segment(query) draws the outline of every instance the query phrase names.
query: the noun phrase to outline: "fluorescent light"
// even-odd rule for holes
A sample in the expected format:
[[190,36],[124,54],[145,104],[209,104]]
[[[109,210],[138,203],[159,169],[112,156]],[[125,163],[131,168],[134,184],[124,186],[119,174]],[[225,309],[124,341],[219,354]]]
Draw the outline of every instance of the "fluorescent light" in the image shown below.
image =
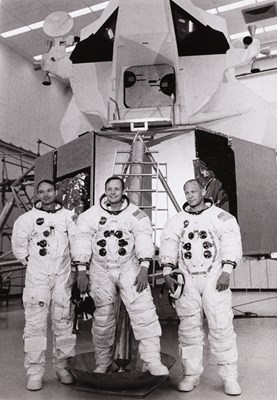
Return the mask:
[[213,14],[217,14],[218,13],[217,8],[213,8],[213,9],[206,10],[206,12]]
[[98,11],[104,9],[108,6],[109,1],[107,1],[91,6],[90,7],[91,11]]
[[89,7],[85,7],[87,8],[80,9],[69,13],[69,15],[73,18],[88,14],[92,12],[90,8]]
[[255,34],[258,34],[265,33],[264,28],[262,27],[258,28],[257,28],[255,32]]
[[38,29],[43,27],[44,21],[40,21],[29,25],[27,26],[32,30]]
[[31,30],[28,26],[24,26],[13,30],[2,33],[1,34],[2,37],[5,38],[11,37],[17,35]]
[[240,1],[232,3],[222,6],[217,7],[218,12],[223,12],[239,8],[249,5],[257,3],[256,2],[256,0],[244,0]]
[[277,24],[275,24],[270,26],[264,27],[264,31],[267,32],[275,30],[277,30]]
[[[73,46],[69,46],[66,48],[66,52],[72,52],[74,50],[75,46],[76,45],[71,45]],[[36,55],[38,56],[33,56],[33,58],[37,61],[41,60],[42,59],[42,55]]]
[[[32,30],[38,29],[43,27],[44,21],[38,21],[27,26],[23,26],[19,28],[4,32],[0,34],[3,38],[6,38],[21,34],[26,32]],[[93,6],[80,9],[69,13],[69,15],[73,18],[88,14],[94,11],[96,11],[101,10],[106,8],[109,2],[110,1],[107,1],[100,3]]]
[[249,32],[247,31],[243,31],[245,32],[241,32],[229,35],[230,39],[232,40],[247,36],[249,36]]
[[[245,32],[241,32],[234,34],[232,34],[229,36],[231,40],[236,39],[247,36],[251,36],[250,35],[248,31],[243,31]],[[261,27],[256,29],[255,34],[260,34],[265,33],[266,29],[266,28]],[[277,29],[277,25],[276,24],[274,29]],[[269,28],[271,27],[266,27]],[[273,28],[273,25],[272,26]]]

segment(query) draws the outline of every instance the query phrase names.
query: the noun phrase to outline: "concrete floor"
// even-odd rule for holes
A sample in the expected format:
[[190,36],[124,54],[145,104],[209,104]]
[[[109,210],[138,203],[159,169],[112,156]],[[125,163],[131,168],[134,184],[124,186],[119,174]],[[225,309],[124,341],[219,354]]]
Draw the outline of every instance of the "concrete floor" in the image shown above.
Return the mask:
[[[119,395],[115,396],[78,391],[72,386],[67,386],[60,384],[54,375],[51,363],[51,348],[47,353],[47,366],[44,378],[44,385],[42,390],[37,392],[30,392],[25,389],[26,379],[23,363],[22,336],[24,321],[24,315],[21,303],[19,299],[12,300],[8,308],[4,306],[0,308],[0,390],[0,400],[88,400],[99,399],[108,400],[114,398],[118,400],[132,398]],[[239,368],[240,382],[243,393],[237,399],[250,400],[277,400],[277,317],[249,318],[235,318],[234,322],[238,340],[239,356]],[[162,340],[162,351],[171,355],[177,359],[170,372],[170,379],[145,397],[152,400],[185,400],[218,400],[231,398],[223,393],[221,383],[216,371],[216,367],[206,345],[204,361],[204,372],[199,386],[193,391],[189,393],[181,393],[176,390],[176,385],[181,376],[180,361],[177,354],[177,323],[172,322],[162,322],[163,335]],[[90,321],[80,324],[80,334],[77,341],[77,354],[92,351],[90,337]]]

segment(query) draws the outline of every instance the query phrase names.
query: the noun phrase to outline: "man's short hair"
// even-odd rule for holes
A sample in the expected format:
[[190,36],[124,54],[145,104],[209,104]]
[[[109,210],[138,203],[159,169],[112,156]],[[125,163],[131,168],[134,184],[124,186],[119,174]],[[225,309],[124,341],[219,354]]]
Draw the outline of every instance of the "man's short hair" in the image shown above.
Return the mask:
[[186,181],[183,187],[183,190],[185,190],[185,186],[189,183],[195,182],[199,185],[200,189],[205,189],[205,187],[202,183],[202,182],[197,179],[193,178],[195,179],[191,179],[187,181]]
[[56,185],[54,181],[46,179],[41,180],[36,186],[37,192],[39,187],[42,183],[46,183],[54,187],[54,189],[56,189]]
[[107,185],[110,181],[117,180],[119,180],[120,181],[122,186],[122,190],[126,189],[125,188],[125,185],[123,179],[118,176],[112,176],[108,178],[105,183],[105,190]]

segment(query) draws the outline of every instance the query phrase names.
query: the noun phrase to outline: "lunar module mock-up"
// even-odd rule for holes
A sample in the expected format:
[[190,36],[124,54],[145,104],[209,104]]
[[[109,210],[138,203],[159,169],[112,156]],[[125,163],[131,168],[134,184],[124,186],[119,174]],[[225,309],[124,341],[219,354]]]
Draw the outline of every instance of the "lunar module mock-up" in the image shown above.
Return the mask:
[[[175,212],[183,202],[182,183],[200,172],[200,160],[220,180],[229,198],[230,211],[238,217],[242,232],[245,254],[268,254],[277,248],[274,237],[275,216],[276,170],[275,150],[277,137],[275,133],[276,119],[268,103],[242,84],[235,78],[234,67],[249,63],[260,51],[259,41],[255,37],[250,25],[248,37],[230,42],[224,19],[198,8],[189,0],[110,0],[100,18],[81,30],[80,37],[65,37],[72,27],[72,18],[64,12],[51,14],[44,22],[44,31],[54,39],[54,44],[42,59],[42,68],[52,73],[69,79],[74,94],[61,123],[61,134],[67,144],[55,153],[56,164],[52,168],[58,179],[83,168],[90,168],[90,205],[101,196],[105,178],[115,171],[116,156],[120,149],[127,153],[136,142],[136,161],[145,157],[151,163],[156,156],[160,165],[167,162],[167,172],[160,171],[158,175],[167,191],[170,199],[169,213]],[[75,48],[70,56],[65,52],[66,46],[75,42]],[[138,137],[143,139],[144,145],[138,143]],[[121,164],[122,170],[126,169],[128,164]],[[255,226],[268,227],[262,231]],[[88,131],[89,138],[82,137]],[[147,167],[142,165],[140,172]],[[37,176],[40,169],[37,164]]]
[[[81,210],[97,202],[102,192],[106,178],[113,174],[122,176],[126,181],[128,194],[133,202],[146,210],[153,222],[157,251],[159,244],[159,232],[169,215],[179,211],[184,200],[182,189],[184,182],[193,177],[201,179],[214,201],[237,217],[241,228],[244,255],[268,257],[277,250],[275,230],[277,213],[275,197],[277,190],[275,147],[277,143],[275,131],[276,118],[269,104],[238,81],[235,77],[234,67],[249,63],[260,52],[260,45],[250,28],[248,37],[230,42],[225,21],[220,17],[201,10],[189,0],[110,0],[101,17],[82,29],[79,37],[66,36],[72,28],[71,18],[64,12],[51,14],[45,21],[44,31],[55,40],[48,52],[43,55],[41,64],[44,71],[69,79],[74,94],[61,123],[61,133],[66,144],[36,160],[36,182],[45,177],[45,171],[61,185],[67,180],[76,182],[77,174],[85,174],[88,187],[86,199],[82,204]],[[76,44],[70,57],[66,51],[66,46]]]

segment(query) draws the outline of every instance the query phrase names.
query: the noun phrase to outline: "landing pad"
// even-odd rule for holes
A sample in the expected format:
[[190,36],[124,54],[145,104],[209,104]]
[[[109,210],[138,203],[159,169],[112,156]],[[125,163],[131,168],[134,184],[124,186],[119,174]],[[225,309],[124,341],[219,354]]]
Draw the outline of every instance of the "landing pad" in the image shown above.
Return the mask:
[[[94,373],[95,364],[94,353],[92,352],[78,355],[70,360],[69,367],[77,382],[74,388],[77,390],[100,394],[118,395],[123,396],[143,398],[170,378],[168,375],[162,376],[154,376],[147,372],[142,372],[142,360],[133,360],[123,372],[119,372],[116,366],[112,367],[111,371],[104,373]],[[169,369],[174,365],[175,359],[170,355],[162,353],[161,356],[162,363]]]

